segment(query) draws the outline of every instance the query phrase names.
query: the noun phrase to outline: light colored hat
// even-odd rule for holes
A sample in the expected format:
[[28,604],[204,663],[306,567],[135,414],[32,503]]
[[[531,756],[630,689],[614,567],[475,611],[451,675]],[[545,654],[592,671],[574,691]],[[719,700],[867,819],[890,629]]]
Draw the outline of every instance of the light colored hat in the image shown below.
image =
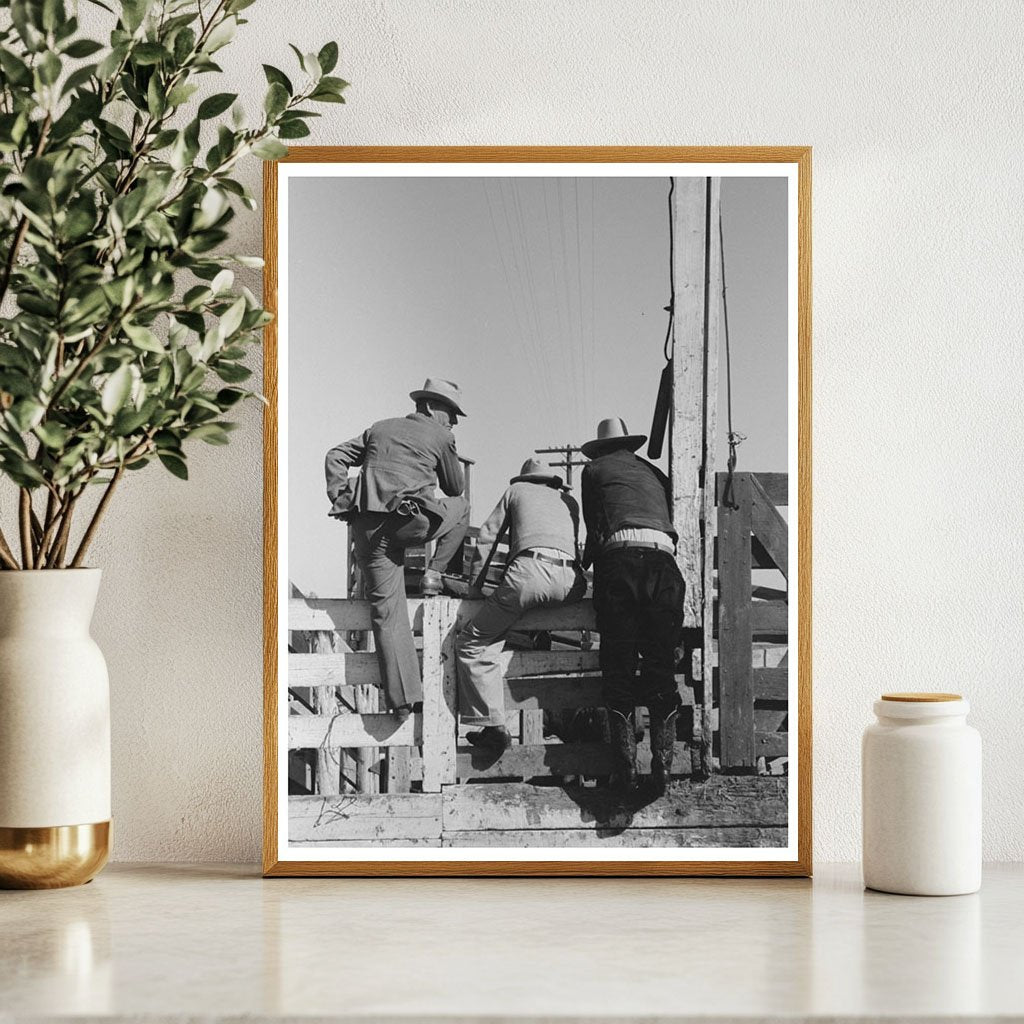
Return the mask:
[[458,414],[463,416],[467,415],[461,404],[462,399],[461,390],[458,385],[451,381],[438,378],[428,378],[425,382],[423,388],[410,393],[410,397],[414,400],[431,398],[445,402],[453,408]]
[[587,442],[581,446],[581,450],[585,456],[592,459],[597,457],[610,448],[625,447],[634,452],[642,446],[647,439],[647,435],[636,435],[630,434],[623,420],[619,418],[609,418],[601,421],[598,427],[597,437]]
[[510,484],[518,482],[529,482],[546,484],[558,487],[563,487],[563,480],[561,476],[553,473],[538,460],[534,458],[529,458],[524,463],[518,475],[510,479]]

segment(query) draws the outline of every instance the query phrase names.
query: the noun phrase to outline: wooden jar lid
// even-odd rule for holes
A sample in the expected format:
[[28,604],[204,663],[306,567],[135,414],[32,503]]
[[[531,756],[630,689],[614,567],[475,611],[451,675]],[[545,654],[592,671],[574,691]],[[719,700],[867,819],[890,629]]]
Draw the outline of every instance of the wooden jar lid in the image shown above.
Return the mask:
[[908,692],[904,693],[889,693],[881,695],[881,700],[886,701],[915,703],[959,701],[963,699],[960,694],[937,692]]

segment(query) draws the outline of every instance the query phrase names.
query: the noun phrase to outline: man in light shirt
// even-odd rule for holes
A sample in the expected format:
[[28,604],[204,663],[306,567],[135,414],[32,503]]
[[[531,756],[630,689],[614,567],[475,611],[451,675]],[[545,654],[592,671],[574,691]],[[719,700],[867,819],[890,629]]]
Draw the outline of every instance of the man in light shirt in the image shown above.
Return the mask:
[[635,454],[647,436],[630,434],[621,418],[601,421],[596,438],[581,446],[589,462],[582,473],[582,501],[587,537],[582,566],[594,565],[594,604],[600,638],[600,661],[616,781],[627,794],[637,785],[635,705],[646,705],[649,712],[652,759],[651,784],[656,794],[664,793],[671,773],[677,717],[681,704],[675,679],[675,651],[682,629],[684,582],[674,557],[677,536],[671,522],[671,484],[661,471]]
[[469,742],[499,756],[510,746],[511,738],[505,720],[504,687],[501,656],[507,634],[527,609],[580,601],[586,592],[586,580],[579,567],[577,549],[579,506],[563,486],[563,480],[535,459],[529,459],[515,477],[480,530],[470,578],[475,581],[470,596],[478,596],[493,552],[504,536],[508,538],[508,562],[501,582],[457,638],[457,654],[460,716],[463,722],[482,727],[466,735]]

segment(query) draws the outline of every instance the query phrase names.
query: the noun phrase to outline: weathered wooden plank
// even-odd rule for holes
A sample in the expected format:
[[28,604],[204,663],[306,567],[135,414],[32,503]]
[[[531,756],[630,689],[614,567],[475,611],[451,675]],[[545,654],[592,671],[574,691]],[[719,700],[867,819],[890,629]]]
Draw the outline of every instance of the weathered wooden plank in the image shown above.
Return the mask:
[[339,714],[335,715],[293,716],[288,717],[288,749],[314,749],[333,750],[337,748],[347,748],[401,745],[412,745],[420,743],[422,715],[412,715],[401,725],[392,714]]
[[[788,711],[786,706],[773,701],[766,706],[755,703],[754,715],[755,739],[761,734],[772,735],[785,731],[785,726],[788,716]],[[763,756],[760,750],[757,756]]]
[[507,708],[540,713],[543,709],[552,710],[604,706],[601,677],[596,675],[576,676],[553,676],[511,679],[505,680],[505,699]]
[[[748,602],[752,637],[786,637],[788,632],[788,603],[783,601],[764,601],[754,600]],[[721,595],[717,607],[716,636],[721,636],[722,599]],[[786,646],[782,643],[774,646]]]
[[441,798],[439,794],[353,794],[333,797],[288,797],[289,841],[365,840],[441,838]]
[[[367,630],[371,629],[370,604],[368,600],[343,598],[290,598],[288,606],[288,627],[290,631],[301,630]],[[418,628],[422,614],[422,599],[408,599],[410,620],[414,629]]]
[[719,722],[721,763],[723,767],[755,767],[753,714],[752,665],[753,612],[751,606],[751,566],[750,561],[751,509],[749,474],[736,473],[733,482],[733,505],[720,504],[718,512],[718,533],[720,548],[719,581],[719,682],[720,697]]
[[336,839],[299,841],[289,840],[289,847],[321,848],[325,847],[336,848],[408,848],[412,847],[425,848],[440,848],[442,844],[441,838],[420,838],[414,839],[403,838],[399,839],[342,840]]
[[[339,794],[342,790],[342,760],[337,751],[318,745],[316,769],[316,793],[323,795]],[[318,715],[332,716],[338,709],[337,699],[334,689],[329,685],[317,687],[313,692],[312,704],[314,712]],[[308,638],[315,656],[323,656],[332,651],[334,634],[329,632],[314,632]]]
[[[776,568],[772,560],[756,537],[751,537],[751,564],[753,569],[771,569]],[[718,537],[714,538],[714,563],[717,568],[719,562],[719,552]]]
[[456,779],[456,752],[458,737],[458,692],[456,642],[458,629],[457,624],[459,601],[447,598],[442,611],[441,625],[442,647],[441,655],[442,673],[441,701],[438,718],[438,753],[443,765],[440,777],[442,785],[454,783]]
[[[360,793],[373,793],[379,791],[379,776],[370,770],[379,762],[379,750],[376,746],[357,747],[352,752],[355,764],[356,790]],[[364,719],[378,712],[378,701],[379,691],[373,687],[363,685],[356,687],[355,700],[355,711]]]
[[426,600],[423,610],[424,649],[423,654],[423,791],[436,793],[444,784],[455,781],[455,751],[457,731],[457,703],[454,648],[455,625],[459,603],[455,598],[437,597]]
[[755,737],[756,756],[769,758],[781,756],[787,756],[789,753],[788,732],[756,732]]
[[[516,623],[516,630],[528,631],[551,630],[578,631],[597,628],[591,600],[581,602],[553,607],[537,608],[527,611]],[[458,618],[459,629],[469,622],[482,606],[483,602],[463,599],[460,604]]]
[[445,832],[481,829],[516,829],[710,827],[735,826],[782,827],[787,824],[786,778],[714,776],[705,783],[673,782],[665,796],[639,809],[624,807],[621,800],[608,790],[595,788],[542,786],[512,783],[447,786],[443,792],[442,821]]
[[788,668],[755,668],[752,672],[752,678],[753,692],[755,699],[788,700]]
[[380,673],[376,653],[371,651],[348,653],[293,653],[288,655],[288,668],[287,679],[280,680],[281,684],[290,687],[344,686],[380,686]]
[[753,635],[766,636],[785,636],[788,632],[789,612],[788,603],[780,601],[749,601],[751,631]]
[[589,828],[567,829],[448,831],[443,832],[442,847],[570,848],[574,847],[705,848],[783,848],[787,846],[787,829],[742,827],[722,828],[629,828],[623,830]]
[[506,652],[509,657],[504,673],[506,679],[534,676],[561,675],[577,672],[595,673],[599,671],[599,652],[595,650],[539,650]]
[[759,540],[777,568],[788,581],[789,573],[788,539],[789,527],[755,476],[751,475],[749,479],[751,502],[751,518],[752,532]]
[[[370,630],[370,606],[368,601],[343,598],[294,598],[289,601],[289,630]],[[517,624],[517,629],[530,630],[562,630],[571,631],[595,628],[595,620],[591,601],[585,601],[567,605],[529,610]],[[469,622],[482,605],[482,601],[445,598],[460,604],[459,625]],[[409,615],[415,631],[422,630],[423,599],[408,599]]]
[[[513,746],[496,761],[489,755],[469,746],[460,747],[458,754],[458,776],[461,781],[491,778],[519,778],[528,779],[555,775],[562,776],[574,775],[595,776],[611,774],[611,754],[605,743],[586,743],[572,744],[550,743]],[[642,743],[638,750],[637,763],[641,774],[649,774],[651,757],[649,746]],[[688,764],[688,749],[685,743],[677,742],[675,764],[681,768]]]
[[386,778],[386,793],[409,793],[412,775],[411,766],[411,752],[409,747],[386,747],[385,754]]
[[[784,473],[752,473],[774,506],[788,506],[789,496],[788,490],[789,486],[788,474]],[[720,503],[727,477],[726,472],[718,472],[716,476],[716,501]]]

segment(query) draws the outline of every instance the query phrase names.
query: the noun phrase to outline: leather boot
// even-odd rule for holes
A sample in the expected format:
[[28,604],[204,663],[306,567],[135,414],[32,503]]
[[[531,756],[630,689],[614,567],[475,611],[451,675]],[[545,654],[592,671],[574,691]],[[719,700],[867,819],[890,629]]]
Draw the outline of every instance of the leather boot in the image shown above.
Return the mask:
[[613,769],[613,785],[625,795],[635,788],[637,780],[637,769],[636,765],[637,747],[635,715],[631,710],[628,715],[613,708],[608,708],[608,722]]
[[669,709],[653,706],[649,707],[650,742],[652,755],[651,770],[651,786],[657,795],[664,795],[670,778],[674,754],[674,747],[676,736],[676,724],[678,712],[678,703],[674,703]]

